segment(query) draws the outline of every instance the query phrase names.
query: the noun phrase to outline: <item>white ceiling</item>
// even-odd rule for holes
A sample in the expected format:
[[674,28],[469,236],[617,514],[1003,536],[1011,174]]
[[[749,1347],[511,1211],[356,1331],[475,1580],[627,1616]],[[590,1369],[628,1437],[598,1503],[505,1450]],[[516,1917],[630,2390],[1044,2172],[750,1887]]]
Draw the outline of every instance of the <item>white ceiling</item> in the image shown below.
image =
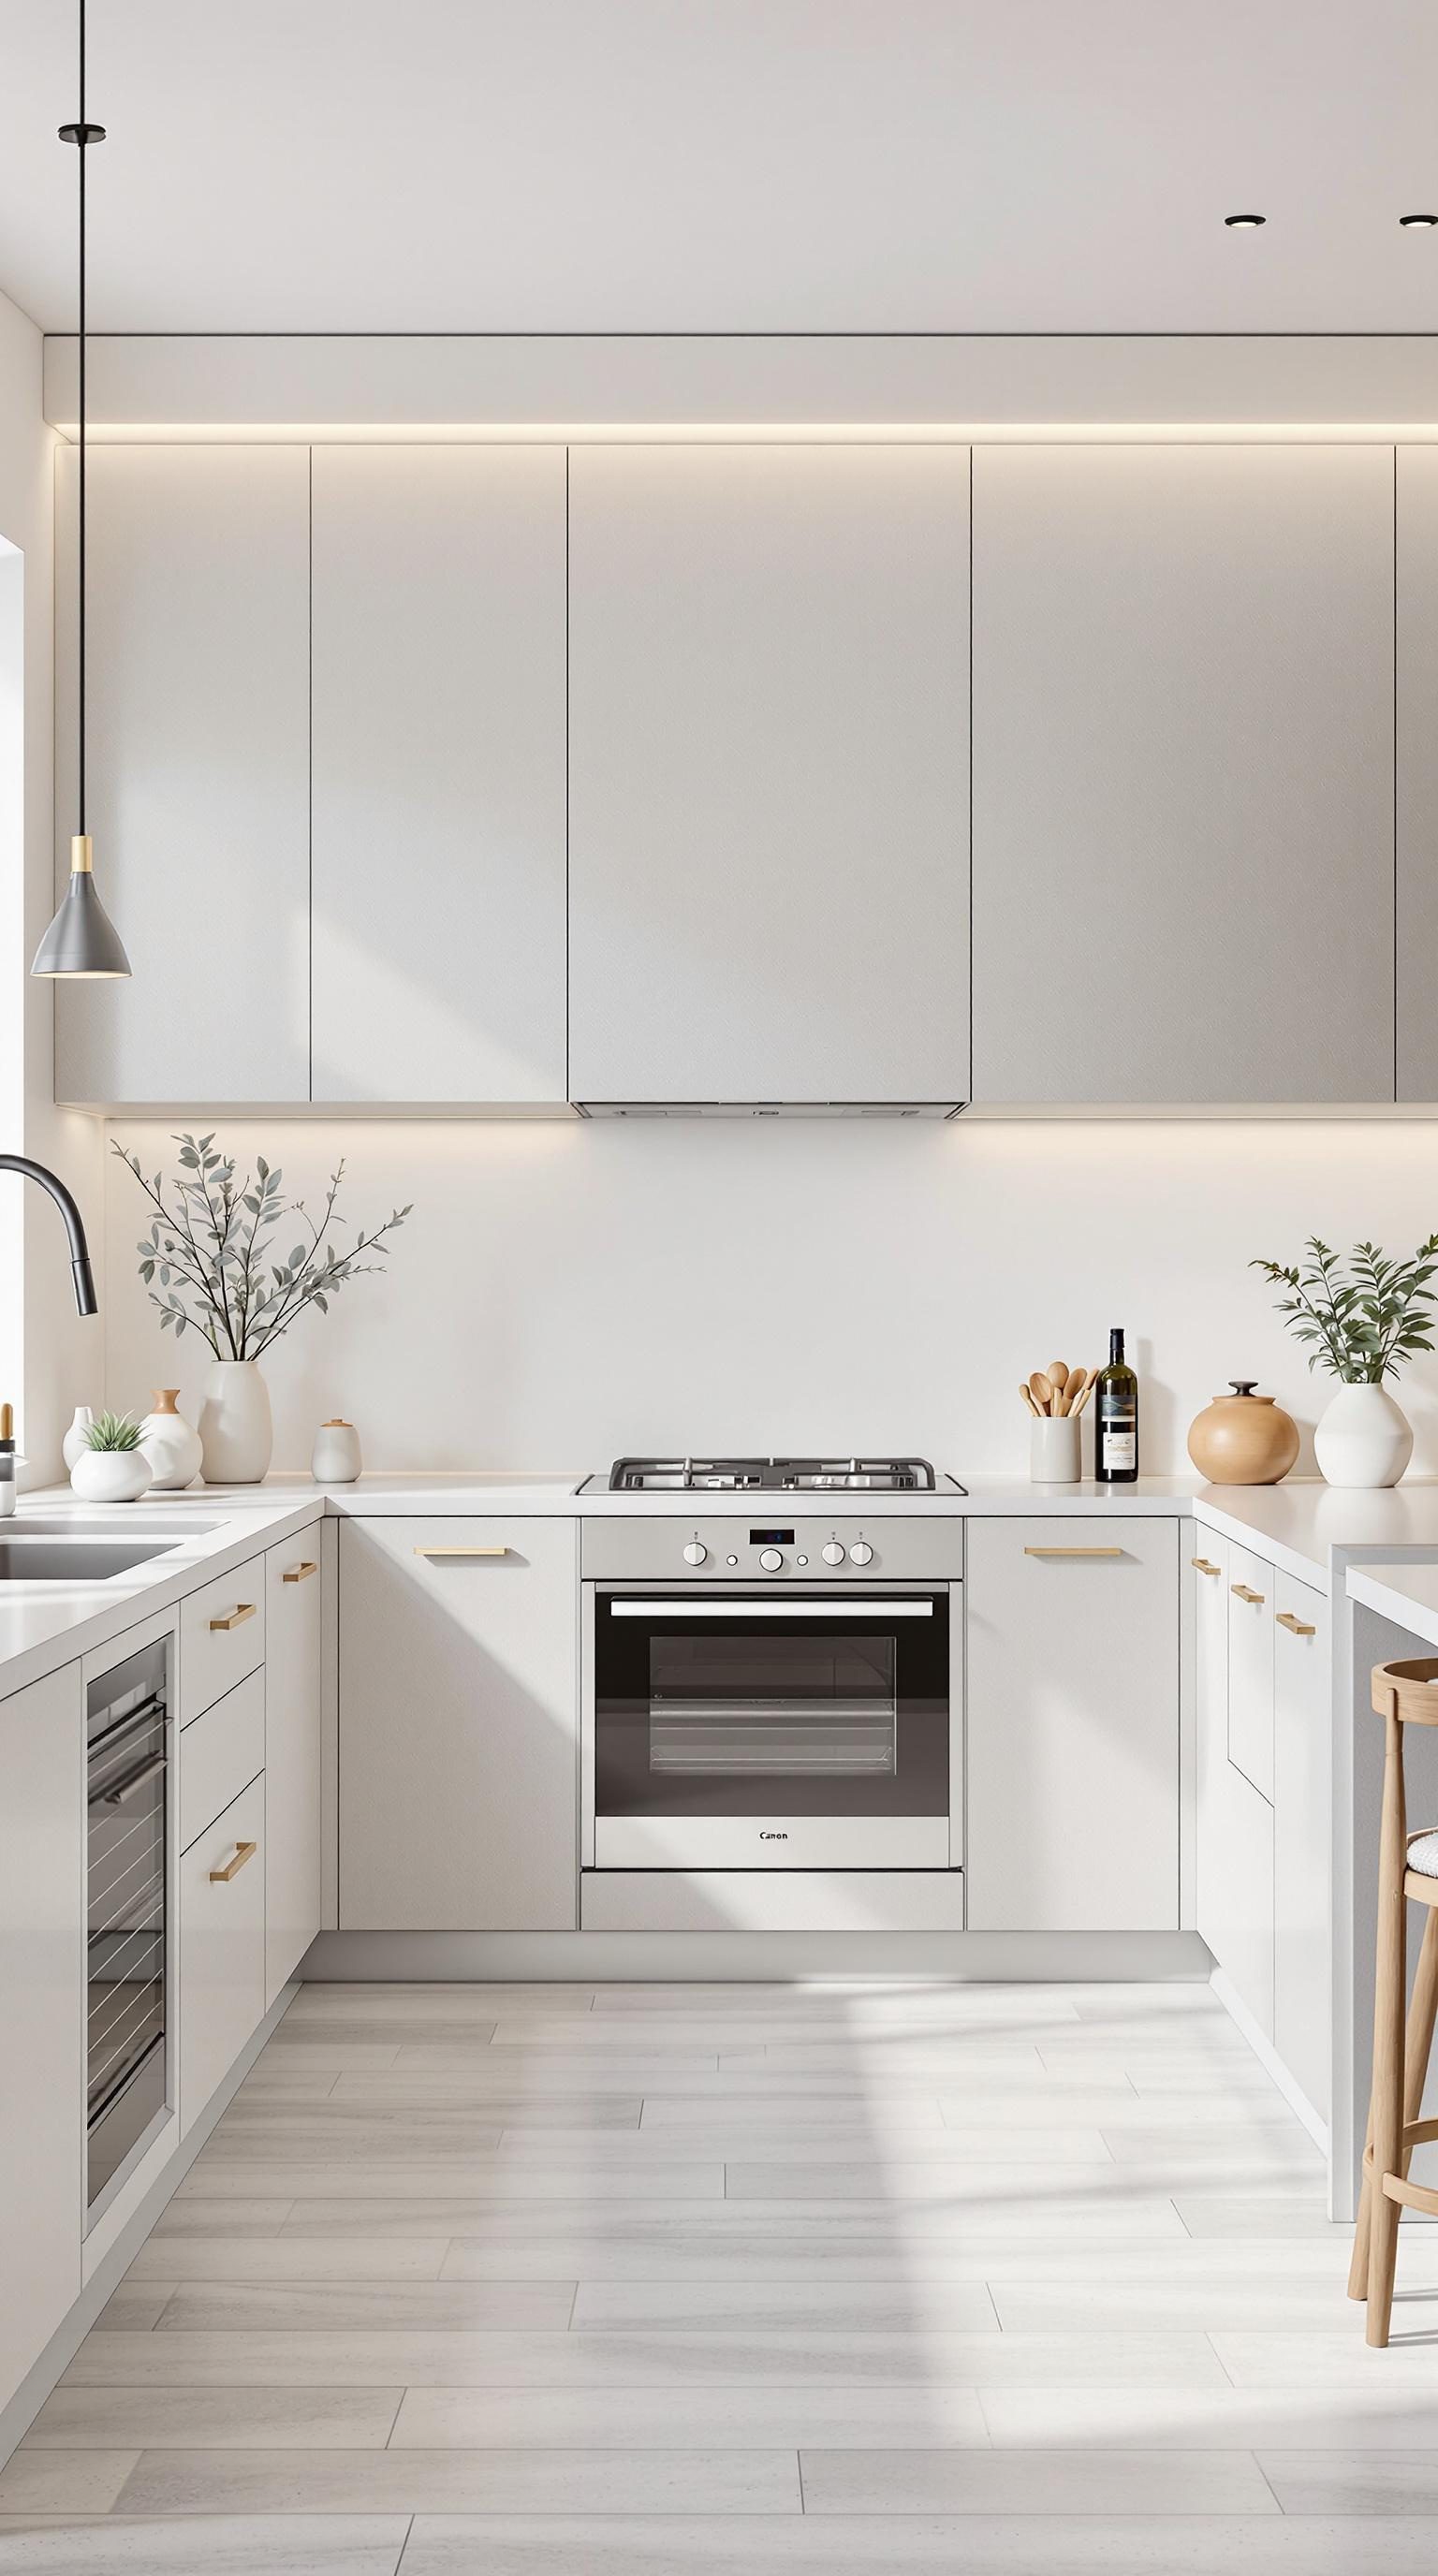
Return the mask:
[[[93,327],[134,331],[861,332],[1429,331],[1438,328],[1438,232],[1399,231],[1400,212],[1438,209],[1438,9],[1433,0],[90,0],[90,113],[111,131],[91,159]],[[0,0],[0,286],[48,329],[69,329],[74,313],[74,154],[54,132],[76,110],[74,0]],[[1224,213],[1255,208],[1269,217],[1262,232],[1225,231]]]

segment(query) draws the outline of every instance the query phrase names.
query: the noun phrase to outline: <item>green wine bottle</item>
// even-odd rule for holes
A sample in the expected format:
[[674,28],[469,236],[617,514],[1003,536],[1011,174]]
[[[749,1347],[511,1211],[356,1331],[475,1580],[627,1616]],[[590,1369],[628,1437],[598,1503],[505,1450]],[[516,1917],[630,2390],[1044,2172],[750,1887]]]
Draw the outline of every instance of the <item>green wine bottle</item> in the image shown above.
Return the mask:
[[1138,1476],[1138,1378],[1124,1358],[1124,1328],[1111,1328],[1109,1364],[1097,1374],[1095,1402],[1095,1476],[1100,1481],[1108,1484],[1135,1482]]

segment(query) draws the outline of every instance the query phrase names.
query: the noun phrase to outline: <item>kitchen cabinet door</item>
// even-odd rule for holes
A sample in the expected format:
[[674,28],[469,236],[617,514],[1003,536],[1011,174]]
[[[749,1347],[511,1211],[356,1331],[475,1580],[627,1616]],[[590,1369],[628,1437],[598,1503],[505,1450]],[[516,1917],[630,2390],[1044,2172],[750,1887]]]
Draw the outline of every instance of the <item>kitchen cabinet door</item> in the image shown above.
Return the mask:
[[691,444],[576,447],[570,465],[570,1093],[579,1102],[961,1102],[968,1094],[967,632],[969,456],[963,446]]
[[1266,2039],[1274,2036],[1274,1809],[1217,1747],[1209,1746],[1201,1789],[1198,1865],[1198,1924],[1218,1965]]
[[1179,1926],[1179,1524],[1171,1520],[1111,1518],[970,1520],[966,1558],[967,1924],[973,1930],[1167,1929]]
[[[307,449],[288,445],[126,445],[95,448],[89,458],[88,778],[97,883],[129,953],[133,980],[57,989],[57,1097],[95,1105],[300,1104],[309,1098],[309,518]],[[76,728],[74,690],[73,451],[61,448],[57,556],[57,859],[68,870]]]
[[1268,1801],[1272,1802],[1274,1762],[1274,1658],[1275,1568],[1235,1543],[1228,1550],[1227,1612],[1228,1616],[1228,1759]]
[[[1393,456],[1380,445],[989,445],[974,451],[973,688],[974,1101],[1000,1104],[1384,1102],[1393,1100]],[[1035,972],[1036,929],[1059,924],[1068,941],[1061,967]]]
[[266,1940],[265,2005],[267,2010],[298,1965],[321,1926],[321,1666],[322,1588],[319,1523],[266,1555],[265,1771],[266,1775]]
[[182,2136],[189,2131],[262,2021],[265,2011],[265,1779],[262,1773],[182,1852],[177,1871],[179,1934],[179,2092]]
[[1404,1102],[1438,1103],[1438,1017],[1433,1008],[1434,973],[1438,950],[1438,744],[1438,449],[1425,445],[1399,445],[1395,454],[1396,506],[1397,1014],[1397,1098]]
[[4,2069],[5,2111],[0,2120],[0,2407],[10,2398],[80,2293],[85,2122],[84,2020],[86,1802],[84,1704],[78,1663],[0,1701],[0,2063]]
[[566,1099],[565,759],[566,459],[562,446],[316,446],[313,457],[313,1096],[317,1102],[564,1103]]
[[578,1528],[572,1520],[345,1520],[340,1527],[339,1920],[340,1929],[576,1929],[578,1846]]
[[1281,1577],[1276,1578],[1274,1740],[1274,2044],[1310,2105],[1326,2120],[1331,2102],[1331,1730],[1327,1600],[1313,1589]]

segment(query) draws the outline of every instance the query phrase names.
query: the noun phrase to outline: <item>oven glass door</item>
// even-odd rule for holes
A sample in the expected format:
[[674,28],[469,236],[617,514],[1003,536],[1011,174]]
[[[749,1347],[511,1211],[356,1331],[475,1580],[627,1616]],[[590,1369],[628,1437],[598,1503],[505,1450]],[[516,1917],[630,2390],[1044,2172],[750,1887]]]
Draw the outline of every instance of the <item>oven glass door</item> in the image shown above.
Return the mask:
[[595,1587],[594,1783],[596,1825],[607,1819],[946,1819],[949,1811],[950,1673],[949,1594],[943,1586],[884,1593],[671,1594]]

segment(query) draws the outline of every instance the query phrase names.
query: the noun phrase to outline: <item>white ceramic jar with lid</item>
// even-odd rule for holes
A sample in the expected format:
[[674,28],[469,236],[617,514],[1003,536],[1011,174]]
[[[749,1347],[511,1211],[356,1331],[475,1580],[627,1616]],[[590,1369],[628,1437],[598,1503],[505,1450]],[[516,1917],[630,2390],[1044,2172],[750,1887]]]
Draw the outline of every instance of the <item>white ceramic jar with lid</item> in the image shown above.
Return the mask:
[[317,1432],[312,1454],[311,1471],[315,1482],[330,1484],[349,1484],[358,1480],[362,1471],[362,1459],[359,1435],[354,1425],[337,1416],[323,1423]]

